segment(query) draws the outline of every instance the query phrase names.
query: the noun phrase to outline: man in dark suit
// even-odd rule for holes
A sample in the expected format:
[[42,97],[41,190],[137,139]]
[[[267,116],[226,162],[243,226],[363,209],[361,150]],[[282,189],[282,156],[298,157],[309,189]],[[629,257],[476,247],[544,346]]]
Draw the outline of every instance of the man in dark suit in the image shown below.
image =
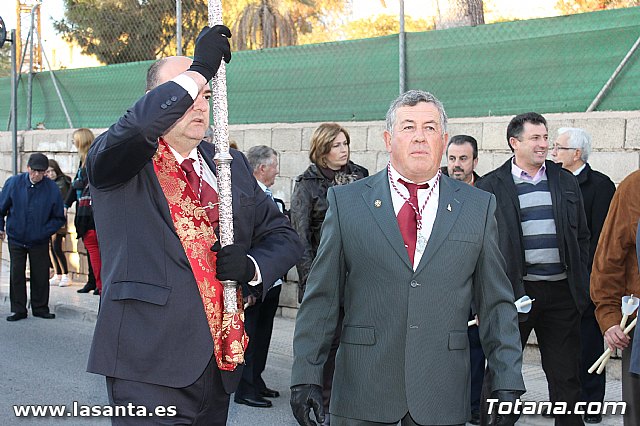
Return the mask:
[[[247,298],[248,306],[245,310],[245,327],[250,340],[245,355],[245,365],[242,374],[242,378],[234,395],[234,402],[260,408],[268,408],[273,405],[267,398],[274,398],[279,397],[279,391],[268,388],[262,377],[266,364],[273,328],[274,318],[278,308],[282,280],[278,278],[264,297],[260,298],[248,293]],[[260,188],[273,200],[273,196],[270,187],[274,184],[278,171],[278,156],[276,151],[269,146],[259,145],[250,148],[247,152],[247,158]]]
[[[552,402],[564,401],[571,407],[580,400],[580,316],[589,304],[587,271],[589,235],[580,189],[574,175],[546,158],[549,149],[547,123],[543,116],[532,111],[514,117],[507,127],[506,138],[514,156],[497,169],[483,176],[476,186],[495,195],[498,207],[496,211],[500,250],[506,261],[508,276],[512,284],[515,298],[519,299],[526,294],[535,300],[529,313],[523,315],[519,324],[522,346],[524,347],[532,330],[535,330],[542,358],[542,364],[550,386],[550,398]],[[556,425],[583,425],[582,419],[577,413],[556,418]],[[479,315],[480,325],[486,317]]]
[[223,309],[221,280],[262,286],[263,293],[298,260],[302,250],[297,235],[254,179],[246,158],[239,151],[231,150],[231,168],[234,242],[215,253],[209,249],[218,241],[214,231],[218,218],[217,197],[218,181],[213,161],[214,145],[201,141],[208,126],[211,92],[208,82],[217,71],[221,59],[230,60],[229,30],[222,26],[204,29],[197,39],[193,61],[186,57],[164,58],[150,67],[147,77],[147,93],[122,117],[94,142],[88,155],[87,165],[100,248],[104,258],[102,269],[104,288],[87,370],[106,376],[109,400],[112,405],[144,406],[151,414],[160,406],[173,406],[172,416],[134,417],[113,417],[113,424],[175,424],[226,425],[229,397],[240,378],[246,340],[243,331],[241,302],[235,315]]
[[[573,173],[578,180],[583,199],[587,222],[590,233],[588,272],[591,273],[593,260],[599,238],[615,189],[614,183],[604,174],[592,169],[587,161],[591,151],[591,137],[585,130],[577,128],[560,128],[551,153],[554,162],[561,164],[563,168]],[[604,340],[594,314],[595,307],[591,300],[581,317],[581,344],[582,348],[580,374],[582,390],[580,401],[591,402],[604,402],[606,378],[606,374],[588,374],[588,369],[601,355],[604,345]],[[584,414],[584,422],[593,424],[602,422],[602,414]]]
[[[330,409],[332,426],[394,424],[399,422],[403,425],[462,424],[470,418],[469,361],[467,322],[473,298],[480,318],[480,336],[488,357],[489,368],[494,371],[493,391],[496,400],[513,403],[525,389],[521,373],[521,352],[513,294],[504,270],[505,266],[497,245],[494,196],[442,175],[439,166],[448,137],[446,116],[442,103],[429,93],[412,89],[393,102],[386,116],[385,144],[390,156],[389,166],[372,177],[328,190],[329,205],[316,258],[307,282],[306,292],[297,317],[294,344],[291,405],[295,417],[301,425],[311,425],[310,409],[321,423],[324,419],[321,384],[323,367],[334,334],[341,304],[344,308],[344,320],[336,362]],[[513,425],[519,416],[513,413],[496,419],[499,425]]]

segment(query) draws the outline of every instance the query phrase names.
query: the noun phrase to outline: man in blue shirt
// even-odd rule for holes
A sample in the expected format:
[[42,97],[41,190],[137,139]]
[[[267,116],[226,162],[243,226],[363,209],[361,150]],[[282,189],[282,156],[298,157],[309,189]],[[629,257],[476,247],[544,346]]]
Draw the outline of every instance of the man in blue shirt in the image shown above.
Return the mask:
[[26,261],[28,254],[30,266],[31,308],[34,316],[51,320],[56,316],[49,311],[49,284],[48,280],[49,264],[49,239],[65,222],[62,199],[58,186],[44,175],[48,167],[48,159],[43,153],[34,153],[28,159],[27,172],[10,177],[6,182],[0,194],[0,239],[7,237],[10,254],[10,298],[12,315],[7,317],[7,321],[16,321],[27,318]]

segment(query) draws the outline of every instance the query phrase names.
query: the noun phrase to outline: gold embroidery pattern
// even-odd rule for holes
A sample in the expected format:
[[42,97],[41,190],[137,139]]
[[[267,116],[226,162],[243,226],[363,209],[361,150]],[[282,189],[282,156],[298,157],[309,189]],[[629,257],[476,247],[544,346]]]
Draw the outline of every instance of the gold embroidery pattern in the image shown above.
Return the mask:
[[244,315],[241,289],[237,292],[239,312],[235,314],[223,313],[222,298],[222,285],[215,276],[215,253],[209,249],[217,240],[205,209],[201,206],[180,168],[175,158],[164,141],[160,141],[158,149],[153,158],[154,168],[163,191],[167,200],[176,231],[192,268],[200,294],[214,344],[214,353],[218,367],[222,370],[232,371],[239,364],[244,362],[244,353],[249,339],[244,331]]

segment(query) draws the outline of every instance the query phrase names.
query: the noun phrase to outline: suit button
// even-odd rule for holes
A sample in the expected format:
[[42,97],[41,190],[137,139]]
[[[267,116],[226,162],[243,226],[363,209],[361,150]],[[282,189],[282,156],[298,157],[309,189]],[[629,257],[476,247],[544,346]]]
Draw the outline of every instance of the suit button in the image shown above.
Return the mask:
[[414,288],[415,288],[421,285],[421,284],[414,280],[413,279],[410,283],[411,287]]
[[167,105],[163,103],[163,105],[162,103],[160,107],[163,109],[166,109],[167,107]]
[[420,328],[416,325],[410,325],[409,328],[412,329],[417,329]]
[[169,106],[172,104],[171,100],[168,100],[164,103]]
[[179,99],[175,96],[173,96],[169,99],[173,102],[175,102]]

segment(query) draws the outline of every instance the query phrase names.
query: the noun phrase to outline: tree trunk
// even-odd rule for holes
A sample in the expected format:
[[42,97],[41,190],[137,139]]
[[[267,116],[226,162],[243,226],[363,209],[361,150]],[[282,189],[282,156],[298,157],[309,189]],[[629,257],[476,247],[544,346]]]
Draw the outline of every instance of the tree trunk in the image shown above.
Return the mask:
[[436,29],[444,29],[448,28],[479,25],[484,23],[483,0],[436,0],[437,10],[438,15],[436,21]]

